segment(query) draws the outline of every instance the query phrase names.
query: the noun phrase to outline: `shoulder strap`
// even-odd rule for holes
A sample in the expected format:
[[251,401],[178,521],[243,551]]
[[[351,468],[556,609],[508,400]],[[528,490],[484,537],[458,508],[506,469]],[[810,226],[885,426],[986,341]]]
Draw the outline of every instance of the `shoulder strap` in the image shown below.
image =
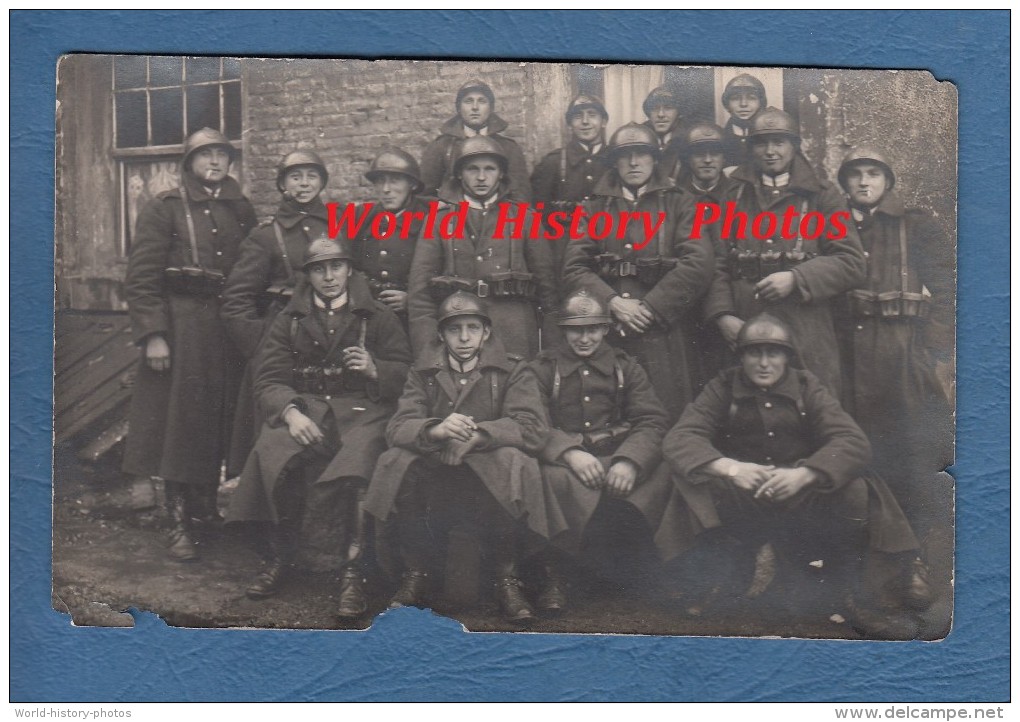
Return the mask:
[[558,364],[558,361],[554,360],[554,373],[551,394],[551,398],[553,405],[557,405],[560,397],[561,386],[562,380]]
[[[656,229],[656,247],[661,258],[672,257],[672,249],[666,249],[665,235],[662,231],[662,226],[665,225],[665,218],[662,224]],[[656,223],[662,216],[662,199],[664,192],[660,191],[656,193],[656,214],[653,220]]]
[[290,345],[292,352],[296,357],[297,353],[295,345],[299,321],[297,317],[292,315],[290,323],[290,330],[289,334],[290,340]]
[[807,213],[808,207],[808,201],[806,198],[802,200],[800,217],[802,222],[798,224],[798,231],[796,241],[794,248],[795,252],[801,252],[802,250],[804,240],[801,231],[803,220]]
[[499,384],[498,371],[493,370],[490,376],[490,384],[492,403],[494,412],[501,413],[501,404]]
[[365,349],[366,340],[367,334],[367,328],[368,320],[366,316],[360,316],[360,324],[358,346],[360,348]]
[[287,250],[279,223],[274,218],[272,225],[279,250],[282,256],[288,280],[293,280],[293,270],[289,261]]
[[614,391],[613,408],[611,420],[611,425],[617,425],[622,419],[623,411],[622,406],[625,387],[625,378],[623,369],[618,358],[614,362],[614,372],[616,383]]
[[900,217],[899,222],[899,233],[900,265],[901,289],[903,293],[909,292],[908,279],[909,272],[908,267],[907,250],[906,217]]
[[567,179],[567,146],[565,143],[560,150],[560,179],[561,183],[566,183]]
[[179,188],[187,227],[192,258],[194,266],[201,267],[197,245],[197,241],[192,213],[190,204],[185,186],[182,183]]

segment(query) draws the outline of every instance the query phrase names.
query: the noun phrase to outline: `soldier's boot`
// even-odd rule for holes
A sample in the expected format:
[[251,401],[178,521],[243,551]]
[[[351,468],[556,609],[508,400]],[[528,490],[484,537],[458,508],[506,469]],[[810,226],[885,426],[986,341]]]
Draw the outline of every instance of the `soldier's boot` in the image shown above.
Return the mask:
[[536,600],[536,606],[543,614],[554,615],[561,613],[567,606],[567,583],[562,573],[558,560],[554,558],[550,551],[546,551],[541,558],[542,587]]
[[519,578],[516,565],[512,562],[504,562],[496,566],[496,592],[497,600],[504,618],[510,621],[518,623],[527,623],[535,620],[535,614],[522,589],[523,585]]
[[191,534],[191,524],[187,509],[188,485],[169,481],[165,481],[165,501],[167,512],[171,527],[168,534],[168,553],[171,559],[181,562],[191,562],[199,559],[199,555]]
[[430,588],[431,584],[428,572],[415,569],[409,569],[403,573],[400,586],[390,601],[389,608],[412,607],[427,607]]
[[900,601],[906,607],[919,611],[927,610],[933,602],[934,595],[929,582],[929,571],[927,565],[911,551],[903,555],[900,572],[897,577],[895,590]]
[[341,574],[337,615],[342,619],[347,620],[360,618],[366,611],[368,605],[364,587],[365,583],[363,562],[365,555],[368,533],[368,517],[363,508],[365,490],[360,486],[350,490],[348,507],[351,511],[351,542],[348,548],[346,566]]
[[273,596],[278,593],[292,569],[295,546],[294,532],[291,524],[286,520],[281,520],[280,524],[272,525],[268,539],[268,555],[259,572],[245,593],[248,598],[254,600],[262,600]]
[[396,522],[400,557],[405,567],[400,586],[388,605],[390,609],[406,606],[427,607],[432,584],[431,571],[433,567],[430,551],[431,542],[424,511],[424,504],[416,495],[416,490],[407,483],[397,501],[398,505]]
[[221,527],[225,521],[218,511],[218,483],[208,484],[195,484],[189,489],[187,498],[188,502],[187,507],[188,513],[193,521],[204,527]]

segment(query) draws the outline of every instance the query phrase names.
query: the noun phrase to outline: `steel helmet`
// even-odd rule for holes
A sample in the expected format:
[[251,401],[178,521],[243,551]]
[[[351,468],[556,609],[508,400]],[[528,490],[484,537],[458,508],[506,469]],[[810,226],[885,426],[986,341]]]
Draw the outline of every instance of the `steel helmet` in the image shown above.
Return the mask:
[[322,177],[324,188],[328,181],[329,175],[325,165],[320,156],[312,150],[297,150],[289,153],[282,159],[277,168],[277,187],[282,193],[283,189],[283,180],[286,174],[290,169],[301,166],[311,166],[317,168]]
[[781,135],[800,140],[800,131],[798,122],[788,113],[771,106],[757,113],[751,121],[749,133],[749,137],[755,137],[769,135]]
[[749,74],[743,73],[732,78],[725,87],[721,101],[725,107],[734,94],[741,91],[750,91],[755,93],[763,107],[767,104],[766,93],[763,83],[757,78]]
[[462,165],[468,158],[483,155],[491,155],[497,157],[504,174],[507,172],[509,161],[500,143],[491,137],[478,135],[459,141],[454,154],[453,171],[454,176],[459,176]]
[[841,163],[838,173],[838,179],[840,186],[847,191],[847,176],[851,167],[855,165],[867,163],[876,165],[882,168],[888,178],[888,186],[887,190],[891,190],[895,184],[896,178],[886,155],[873,147],[867,146],[858,146],[847,154]]
[[570,123],[574,115],[585,109],[591,108],[596,110],[608,121],[609,116],[603,101],[600,97],[593,95],[582,94],[575,97],[569,104],[565,114],[566,122]]
[[406,176],[413,180],[412,193],[418,193],[423,189],[424,185],[422,181],[419,164],[409,153],[397,148],[387,148],[380,152],[374,159],[368,171],[364,174],[366,179],[373,183],[382,173],[393,173]]
[[208,146],[223,146],[226,150],[231,162],[235,161],[237,153],[230,142],[221,132],[205,126],[191,135],[186,139],[183,158],[180,166],[185,170],[190,170],[190,158],[197,151]]
[[658,137],[654,131],[646,125],[631,122],[615,130],[609,142],[609,155],[613,159],[622,152],[637,148],[645,148],[657,157],[659,153],[659,144]]
[[611,323],[611,319],[607,311],[599,301],[584,292],[578,292],[568,297],[563,303],[557,316],[557,325],[562,326],[588,326]]
[[448,319],[465,316],[479,316],[491,327],[491,321],[485,301],[474,294],[463,291],[457,291],[446,298],[440,305],[438,311],[438,324],[441,328]]
[[690,154],[701,148],[712,148],[717,147],[721,153],[724,145],[724,130],[713,123],[701,122],[690,127],[684,135],[684,154]]
[[467,81],[459,88],[456,96],[455,107],[459,112],[459,107],[462,100],[465,96],[474,91],[479,92],[486,96],[493,110],[495,110],[495,96],[490,86],[485,82],[478,78]]
[[333,239],[326,236],[320,236],[309,244],[306,249],[303,260],[303,268],[307,269],[308,265],[329,260],[345,260],[349,262],[353,262],[353,254],[350,246],[350,242],[345,239]]
[[761,345],[773,345],[785,348],[795,357],[796,351],[791,330],[787,324],[779,319],[767,313],[762,313],[747,321],[738,333],[737,342],[737,350],[741,351],[749,347]]
[[651,91],[642,104],[642,109],[646,116],[650,117],[655,108],[661,106],[667,106],[681,110],[680,100],[672,90],[665,86],[659,86]]

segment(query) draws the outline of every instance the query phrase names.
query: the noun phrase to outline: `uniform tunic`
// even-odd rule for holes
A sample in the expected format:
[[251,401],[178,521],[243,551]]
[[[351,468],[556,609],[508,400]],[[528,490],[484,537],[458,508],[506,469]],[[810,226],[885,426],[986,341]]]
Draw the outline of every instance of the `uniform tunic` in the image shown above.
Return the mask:
[[[508,352],[532,359],[539,349],[540,308],[547,315],[557,308],[558,296],[551,249],[548,240],[511,239],[513,228],[508,224],[501,235],[496,234],[500,203],[517,203],[503,185],[497,198],[484,209],[469,208],[464,237],[447,240],[419,238],[409,278],[409,315],[412,346],[418,356],[437,340],[437,302],[430,288],[430,281],[437,276],[456,276],[474,284],[497,274],[512,271],[532,273],[537,290],[534,297],[496,297],[490,293],[486,298],[494,332]],[[454,207],[464,199],[458,182],[447,186],[440,198]],[[555,327],[546,321],[545,328],[558,335]]]
[[[534,202],[545,202],[544,212],[548,213],[556,207],[570,209],[590,199],[598,182],[608,170],[606,146],[604,142],[599,144],[596,152],[592,153],[590,148],[574,139],[564,147],[547,154],[536,166],[531,178],[531,185]],[[559,275],[569,239],[563,238],[552,243],[555,266]]]
[[[931,474],[952,463],[952,411],[946,392],[935,376],[936,360],[952,360],[954,345],[954,267],[951,241],[929,215],[918,209],[905,210],[897,194],[887,193],[874,212],[857,223],[868,264],[867,292],[893,295],[904,290],[921,295],[925,290],[931,295],[928,317],[896,315],[883,316],[877,302],[868,309],[850,306],[848,336],[851,346],[849,376],[852,386],[852,412],[870,438],[883,467],[896,470],[887,476],[907,507],[922,503],[922,499],[911,499],[923,491],[918,485],[930,484]],[[906,258],[901,257],[901,228],[905,232]],[[898,304],[886,303],[889,312]]]
[[[626,499],[644,515],[653,531],[661,556],[667,560],[677,555],[684,545],[684,530],[677,525],[680,515],[666,513],[672,506],[682,502],[674,497],[668,466],[662,463],[661,442],[668,426],[668,417],[641,366],[624,352],[603,343],[590,358],[578,357],[566,344],[543,352],[527,366],[535,377],[550,419],[551,428],[545,444],[538,456],[545,482],[554,494],[570,527],[553,542],[571,553],[579,552],[585,529],[605,492],[585,487],[562,458],[565,452],[574,449],[585,450],[583,434],[604,430],[622,423],[629,424],[630,429],[614,441],[615,450],[599,459],[606,470],[617,461],[628,460],[636,466],[638,473],[634,488]],[[560,389],[554,392],[557,369],[560,376]],[[618,368],[623,382],[619,389]]]
[[[310,203],[302,204],[290,199],[283,200],[273,220],[260,226],[241,244],[239,257],[229,276],[224,293],[221,315],[232,338],[248,362],[237,401],[227,474],[240,473],[251,450],[262,417],[255,408],[253,385],[254,370],[252,364],[262,337],[279,311],[286,305],[286,301],[278,299],[267,300],[263,295],[274,284],[292,289],[303,276],[302,264],[306,245],[327,232],[327,211],[322,201],[317,198]],[[282,250],[273,224],[278,226],[283,242]]]
[[[136,236],[130,255],[125,289],[135,342],[143,347],[152,334],[162,335],[170,346],[170,370],[153,372],[143,358],[140,363],[129,416],[130,430],[123,465],[125,472],[141,476],[158,476],[177,483],[218,484],[222,462],[228,451],[234,407],[244,360],[230,339],[220,317],[221,298],[214,296],[185,295],[169,290],[164,281],[165,268],[194,266],[180,188],[163,192],[144,208],[138,219]],[[256,224],[255,212],[233,177],[222,182],[215,197],[188,171],[181,174],[193,218],[199,262],[206,269],[228,275],[238,256],[239,245]]]
[[[733,237],[720,240],[728,252],[794,251],[798,240],[781,240],[780,231],[783,215],[791,205],[802,219],[806,213],[819,212],[826,218],[820,237],[814,240],[803,238],[801,248],[809,257],[792,269],[796,285],[790,296],[775,302],[768,302],[756,297],[756,279],[741,277],[728,262],[719,265],[705,304],[705,318],[714,320],[723,315],[732,315],[746,321],[762,312],[767,312],[783,320],[790,326],[804,366],[815,374],[837,397],[841,399],[841,365],[832,312],[832,299],[865,282],[865,261],[857,230],[845,215],[846,236],[838,240],[828,240],[829,232],[838,234],[831,222],[832,215],[839,211],[850,214],[845,200],[835,186],[817,176],[803,156],[798,153],[792,162],[789,184],[780,189],[764,186],[760,174],[750,166],[741,166],[730,177],[739,182],[730,200],[736,201],[736,210],[747,214],[748,228],[744,239],[737,238],[737,227],[732,230]],[[754,219],[763,210],[777,215],[777,228],[772,238],[758,241],[750,230]]]
[[[689,506],[695,528],[710,529],[721,525],[712,490],[728,491],[731,499],[740,497],[745,506],[770,515],[777,509],[798,511],[805,505],[809,515],[827,506],[835,512],[852,509],[855,514],[864,508],[868,516],[871,547],[877,551],[896,552],[916,549],[919,544],[894,497],[881,479],[870,475],[862,480],[872,453],[866,436],[819,380],[808,371],[789,368],[781,381],[766,391],[750,383],[739,366],[720,373],[687,409],[665,438],[662,452],[677,473],[676,481]],[[701,467],[723,457],[745,462],[782,467],[808,466],[824,475],[821,481],[783,502],[752,499],[753,493],[735,489],[732,482],[711,476]]]
[[[302,283],[285,309],[274,320],[259,351],[255,391],[267,419],[243,472],[228,513],[229,521],[278,521],[275,494],[286,466],[307,449],[292,438],[282,416],[287,407],[294,405],[325,431],[326,440],[319,450],[331,459],[317,481],[322,484],[342,477],[371,478],[378,457],[386,449],[384,430],[412,360],[407,340],[396,315],[372,299],[363,280],[353,275],[348,286],[349,302],[343,309],[331,312],[313,307],[311,286]],[[345,372],[341,389],[329,394],[304,390],[294,370],[309,367],[341,367],[343,349],[359,345],[364,325],[364,345],[376,363],[378,378],[372,382],[358,372]]]
[[[647,373],[656,392],[673,420],[677,418],[684,407],[693,397],[699,366],[694,341],[694,312],[712,277],[713,253],[710,241],[689,239],[695,209],[691,197],[657,174],[653,175],[644,193],[635,201],[628,200],[617,174],[614,169],[600,180],[595,197],[585,205],[589,213],[608,212],[618,218],[622,212],[646,211],[655,219],[660,211],[667,215],[656,237],[642,248],[635,248],[644,242],[644,231],[640,224],[629,223],[626,238],[618,239],[614,235],[603,240],[584,238],[570,243],[564,264],[564,279],[570,293],[583,289],[607,307],[612,297],[643,300],[656,316],[656,323],[642,335],[626,330],[624,336],[614,336],[612,343],[637,359]],[[614,254],[622,261],[634,264],[661,258],[676,259],[676,265],[652,285],[645,285],[636,276],[600,275],[599,254]]]
[[[438,195],[442,188],[452,179],[453,161],[458,141],[468,137],[462,120],[459,115],[451,118],[443,124],[439,136],[429,143],[424,152],[421,161],[421,176],[427,195]],[[511,138],[501,135],[509,125],[496,114],[492,112],[486,126],[486,135],[499,143],[508,160],[507,180],[516,199],[527,202],[531,199],[531,193],[526,162],[520,146]]]
[[724,168],[734,168],[751,162],[750,141],[747,132],[752,118],[745,123],[737,120],[731,115],[724,128]]
[[545,491],[537,461],[533,456],[542,446],[548,433],[548,424],[534,377],[523,373],[519,357],[508,355],[494,335],[486,342],[476,368],[465,377],[458,378],[449,369],[445,347],[435,346],[428,355],[420,356],[408,377],[396,411],[386,428],[386,438],[391,447],[379,460],[366,497],[365,509],[379,520],[388,521],[396,509],[396,499],[412,464],[423,461],[440,474],[445,467],[438,454],[445,446],[427,439],[425,432],[454,412],[473,417],[486,441],[464,457],[463,464],[477,476],[500,505],[514,519],[523,520],[530,529],[544,539],[552,538],[566,527],[553,498]]

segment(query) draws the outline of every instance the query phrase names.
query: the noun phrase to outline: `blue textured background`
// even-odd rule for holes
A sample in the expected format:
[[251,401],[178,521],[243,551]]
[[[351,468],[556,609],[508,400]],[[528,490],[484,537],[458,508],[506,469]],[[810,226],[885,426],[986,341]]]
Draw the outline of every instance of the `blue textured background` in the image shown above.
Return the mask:
[[[16,701],[271,700],[946,700],[1003,700],[1009,698],[1009,340],[1009,38],[1009,13],[683,12],[607,13],[354,13],[345,15],[202,12],[26,12],[11,13],[11,637],[11,699]],[[386,57],[463,57],[907,68],[926,68],[959,86],[960,112],[959,408],[957,589],[954,631],[941,643],[872,643],[714,639],[464,634],[456,623],[412,610],[382,618],[369,633],[169,630],[151,615],[141,615],[134,629],[77,629],[50,608],[50,516],[52,235],[55,62],[60,54],[74,51]]]

